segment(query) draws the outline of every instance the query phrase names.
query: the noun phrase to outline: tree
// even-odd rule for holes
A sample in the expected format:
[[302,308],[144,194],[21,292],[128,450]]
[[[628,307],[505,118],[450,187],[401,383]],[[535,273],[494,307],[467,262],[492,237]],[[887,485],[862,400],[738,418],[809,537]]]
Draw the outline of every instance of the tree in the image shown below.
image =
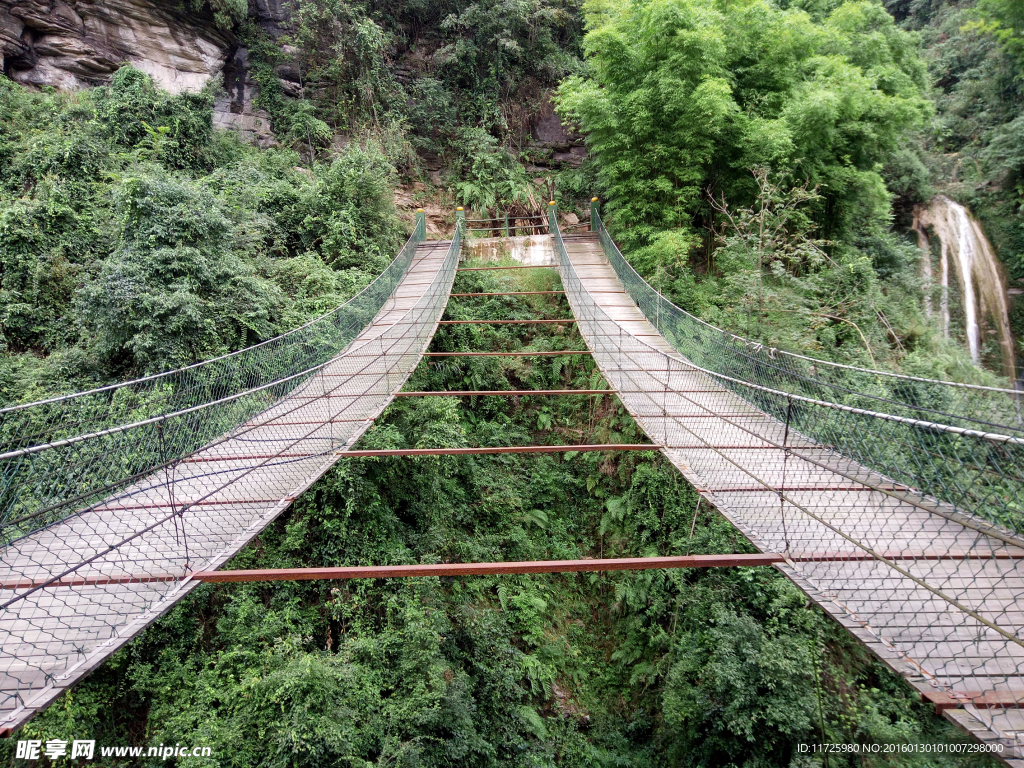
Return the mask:
[[843,3],[818,24],[803,10],[784,10],[766,0],[724,4],[701,0],[652,0],[619,5],[603,4],[590,17],[590,29],[584,42],[590,70],[561,84],[557,101],[560,114],[582,126],[599,167],[599,175],[620,240],[628,246],[645,245],[659,230],[690,225],[703,208],[702,191],[709,187],[734,199],[750,199],[758,192],[744,169],[762,164],[796,171],[822,189],[814,214],[829,239],[844,238],[887,222],[889,200],[878,168],[900,145],[902,135],[930,113],[923,92],[925,74],[913,35],[898,29],[880,4],[864,0]]
[[100,264],[98,277],[79,291],[77,304],[79,317],[96,351],[112,366],[145,373],[154,373],[212,357],[272,335],[281,302],[280,290],[232,252],[230,225],[212,194],[186,181],[141,176],[125,179],[117,193],[118,248]]

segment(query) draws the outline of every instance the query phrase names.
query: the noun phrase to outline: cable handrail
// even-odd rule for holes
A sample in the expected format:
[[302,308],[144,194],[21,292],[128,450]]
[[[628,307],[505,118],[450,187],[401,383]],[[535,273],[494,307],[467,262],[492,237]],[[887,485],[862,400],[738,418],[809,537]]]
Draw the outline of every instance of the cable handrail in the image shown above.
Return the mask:
[[[729,370],[740,370],[746,375],[772,379],[776,387],[784,381],[798,394],[825,389],[845,399],[862,399],[872,403],[972,424],[1024,432],[1024,416],[1018,390],[932,379],[838,363],[788,352],[749,340],[697,318],[668,300],[639,275],[614,243],[598,214],[594,211],[595,231],[612,266],[648,320],[686,357],[703,359],[707,368],[711,360]],[[864,410],[875,411],[880,409],[867,405]],[[819,394],[816,399],[827,400]]]
[[[54,403],[79,397],[115,390],[119,388],[149,382],[168,376],[192,370],[244,354],[279,341],[321,322],[362,298],[389,277],[389,272],[406,254],[406,249],[413,243],[425,242],[425,233],[419,221],[414,231],[394,260],[376,277],[362,289],[343,303],[295,328],[252,345],[218,356],[177,368],[126,381],[113,383],[90,389],[25,403],[0,408],[0,415],[41,405]],[[410,253],[416,251],[414,246]]]
[[177,369],[80,392],[0,409],[0,532],[0,543],[8,538],[14,520],[40,519],[32,525],[47,525],[67,514],[72,508],[120,487],[232,433],[237,427],[304,385],[351,344],[390,298],[415,259],[419,244],[425,241],[425,218],[420,214],[412,234],[382,273],[345,303],[292,330],[241,350]]
[[[633,343],[656,355],[670,357],[693,371],[707,375],[717,379],[788,399],[847,413],[861,415],[901,424],[962,436],[973,437],[993,442],[1024,446],[1024,437],[982,431],[875,411],[812,398],[781,390],[733,377],[705,368],[682,356],[671,355],[625,330],[629,334]],[[566,257],[563,267],[572,273],[580,283],[581,290],[586,291],[595,305],[596,310],[602,314],[608,322],[614,322],[603,310],[579,278],[571,261]],[[560,252],[565,250],[559,228],[554,228],[553,235],[556,239]]]
[[[717,333],[723,334],[747,346],[761,347],[768,350],[770,354],[780,354],[808,361],[816,365],[823,365],[851,370],[864,373],[904,379],[917,382],[997,392],[1013,396],[1020,396],[1019,390],[938,379],[933,379],[877,369],[870,369],[808,356],[769,346],[743,337],[707,322],[683,309],[669,300],[640,275],[612,241],[613,248],[630,274],[664,302],[690,319]],[[607,231],[599,213],[594,212],[599,227],[594,232]]]

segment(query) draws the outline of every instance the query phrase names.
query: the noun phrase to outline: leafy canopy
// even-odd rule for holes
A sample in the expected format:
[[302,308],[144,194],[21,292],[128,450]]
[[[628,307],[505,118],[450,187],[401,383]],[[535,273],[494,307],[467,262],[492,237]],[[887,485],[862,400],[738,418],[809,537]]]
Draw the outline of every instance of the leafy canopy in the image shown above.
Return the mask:
[[844,2],[819,23],[803,10],[783,9],[768,1],[716,3],[705,0],[654,0],[631,3],[591,2],[588,6],[590,30],[584,42],[590,72],[567,79],[557,92],[560,112],[583,128],[599,166],[599,177],[625,244],[646,244],[660,229],[689,227],[706,190],[749,197],[753,192],[748,169],[761,164],[790,169],[821,185],[829,238],[886,218],[889,199],[880,175],[880,166],[899,146],[902,135],[930,113],[923,92],[925,72],[917,53],[915,35],[898,29],[881,4],[867,0]]

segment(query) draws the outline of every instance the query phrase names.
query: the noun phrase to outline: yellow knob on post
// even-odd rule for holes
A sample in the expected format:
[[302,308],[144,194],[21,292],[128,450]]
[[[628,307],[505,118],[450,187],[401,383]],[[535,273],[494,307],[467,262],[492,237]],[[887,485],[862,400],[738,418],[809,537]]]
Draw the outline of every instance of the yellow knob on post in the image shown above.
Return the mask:
[[594,196],[596,197],[592,197],[591,202],[596,202],[598,201],[598,197]]

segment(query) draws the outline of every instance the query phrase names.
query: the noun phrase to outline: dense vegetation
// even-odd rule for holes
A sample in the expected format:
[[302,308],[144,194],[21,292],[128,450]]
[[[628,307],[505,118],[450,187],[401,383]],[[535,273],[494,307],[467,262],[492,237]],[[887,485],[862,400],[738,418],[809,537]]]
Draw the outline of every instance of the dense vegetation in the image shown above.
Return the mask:
[[402,235],[391,200],[393,167],[378,143],[370,141],[352,145],[330,161],[303,169],[295,152],[283,149],[259,152],[212,128],[212,92],[171,96],[158,91],[144,73],[124,67],[107,87],[76,94],[33,93],[0,78],[0,361],[0,404],[180,366],[269,338],[336,306],[372,278],[392,257]]
[[[218,0],[208,7],[247,44],[280,147],[259,151],[211,128],[212,91],[169,97],[135,69],[123,68],[108,87],[72,94],[29,92],[0,77],[0,405],[190,363],[273,336],[339,304],[380,271],[403,237],[391,199],[396,181],[428,180],[425,163],[438,159],[443,175],[424,195],[481,209],[530,204],[551,187],[566,211],[599,192],[616,235],[640,271],[688,310],[745,334],[801,351],[932,375],[992,381],[957,346],[944,343],[922,314],[916,248],[897,228],[913,205],[940,189],[980,210],[1012,274],[1021,277],[1021,25],[1012,0],[849,2],[655,0],[633,3],[518,0],[427,2],[303,2],[293,38],[305,96],[287,97],[273,71],[286,55],[244,17],[244,3]],[[203,587],[23,730],[24,738],[95,738],[106,744],[194,743],[214,747],[214,760],[184,759],[181,765],[587,765],[814,765],[793,751],[799,742],[949,742],[962,738],[773,569]],[[237,568],[743,551],[748,544],[655,454],[351,460],[341,463],[235,559]],[[638,428],[611,398],[412,400],[394,404],[362,441],[367,448],[641,440]],[[420,365],[410,387],[484,389],[600,386],[588,360],[448,360]],[[580,169],[546,173],[540,185],[526,169],[530,122],[558,83],[559,108],[587,132],[592,158]],[[438,333],[435,350],[581,348],[570,328],[536,332],[459,327]],[[561,300],[504,298],[451,302],[450,317],[565,317]],[[460,278],[461,290],[549,289],[548,279]],[[878,765],[979,765],[962,757],[900,755]],[[778,236],[759,237],[765,221]]]
[[[893,227],[894,216],[929,198],[941,175],[930,174],[924,163],[938,154],[928,136],[939,129],[918,34],[902,29],[878,2],[711,3],[672,0],[664,2],[588,5],[587,72],[561,83],[559,108],[586,131],[615,234],[631,250],[636,265],[683,306],[710,321],[775,345],[866,366],[887,365],[929,377],[974,377],[960,350],[940,340],[923,314],[916,244]],[[1020,190],[1001,179],[1006,226],[1019,229]],[[993,92],[992,102],[1005,116],[1016,108]],[[1002,127],[995,145],[1018,147]],[[1013,156],[999,174],[1021,161]]]

